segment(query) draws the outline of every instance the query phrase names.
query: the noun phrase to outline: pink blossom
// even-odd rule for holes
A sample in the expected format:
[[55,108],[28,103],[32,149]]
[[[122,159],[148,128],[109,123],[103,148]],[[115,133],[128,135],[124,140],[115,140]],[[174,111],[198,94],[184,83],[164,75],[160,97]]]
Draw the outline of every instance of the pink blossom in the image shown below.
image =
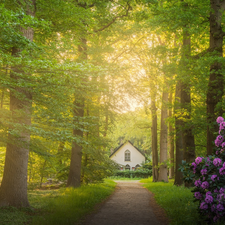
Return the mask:
[[204,189],[208,189],[209,185],[210,184],[206,181],[204,181],[203,183],[202,181],[201,187]]
[[214,166],[218,167],[219,166],[222,164],[222,160],[219,158],[215,158],[213,161]]
[[202,157],[197,157],[195,160],[195,162],[197,165],[202,162]]
[[220,123],[224,121],[224,118],[220,116],[219,116],[216,121],[218,123]]

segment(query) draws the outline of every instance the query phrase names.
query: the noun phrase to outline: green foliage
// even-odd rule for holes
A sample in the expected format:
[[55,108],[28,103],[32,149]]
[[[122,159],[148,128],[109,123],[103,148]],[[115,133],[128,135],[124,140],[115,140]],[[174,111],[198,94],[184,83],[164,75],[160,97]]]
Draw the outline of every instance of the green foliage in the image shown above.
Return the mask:
[[73,224],[83,217],[85,215],[92,211],[97,203],[99,203],[105,199],[105,198],[111,194],[115,187],[115,182],[107,180],[104,184],[93,184],[74,189],[73,188],[61,189],[60,192],[60,196],[51,199],[44,210],[48,211],[42,211],[42,215],[35,217],[32,224],[36,225],[41,224],[50,224],[48,225],[59,224],[65,225]]
[[152,176],[152,170],[148,169],[139,169],[134,171],[128,170],[118,171],[113,175],[116,176],[128,178],[146,178]]
[[159,182],[152,182],[148,179],[147,181],[146,179],[141,181],[147,183],[143,185],[145,187],[153,193],[157,203],[164,209],[165,209],[166,213],[170,220],[170,224],[173,225],[177,225],[181,224],[183,225],[187,225],[191,224],[196,225],[198,224],[199,217],[197,213],[197,209],[198,205],[191,200],[193,200],[193,196],[191,190],[183,187],[181,186],[176,187],[178,186],[173,185],[173,179],[172,181],[171,179],[169,183]]

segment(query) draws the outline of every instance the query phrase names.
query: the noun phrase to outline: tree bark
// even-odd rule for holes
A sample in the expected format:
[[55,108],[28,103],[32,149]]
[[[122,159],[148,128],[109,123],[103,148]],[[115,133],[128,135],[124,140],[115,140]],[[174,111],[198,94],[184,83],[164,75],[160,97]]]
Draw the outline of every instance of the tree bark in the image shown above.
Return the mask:
[[[184,159],[188,162],[194,161],[195,157],[195,141],[194,136],[192,133],[192,129],[190,125],[191,111],[191,106],[190,83],[189,79],[188,79],[184,82],[183,80],[181,83],[181,107],[183,112],[184,110],[185,114],[181,117],[183,118],[182,125],[183,129],[182,130],[183,147],[184,153]],[[186,65],[186,61],[189,57],[190,59],[191,49],[191,43],[190,36],[187,31],[184,31],[183,34],[182,57],[181,64],[185,75],[188,76],[189,72],[189,69],[187,63]]]
[[[214,61],[210,66],[210,74],[207,93],[207,98],[206,102],[207,106],[207,124],[208,122],[207,131],[207,155],[211,155],[213,152],[213,148],[214,144],[213,144],[215,137],[214,132],[218,132],[218,128],[216,125],[216,119],[218,115],[222,116],[222,105],[221,105],[223,93],[223,77],[221,69],[222,69],[222,65],[218,60]],[[224,11],[225,7],[225,1],[217,0],[210,0],[211,9],[210,14],[210,48],[214,55],[215,56],[221,58],[223,57],[223,35],[224,37],[222,26],[222,15]]]
[[[79,187],[81,183],[81,175],[82,155],[82,146],[81,144],[74,141],[72,144],[71,157],[70,167],[69,174],[67,182],[67,186],[75,187]],[[82,126],[78,123],[80,123],[80,119],[82,119],[84,115],[84,109],[85,105],[84,103],[85,99],[82,93],[75,92],[74,110],[73,113],[74,119],[74,123],[78,126]],[[79,47],[80,56],[78,60],[85,61],[87,60],[87,41],[85,38],[81,38],[81,43]],[[83,137],[83,133],[82,128],[76,128],[74,129],[73,130],[73,136],[82,139]]]
[[[170,164],[172,165],[169,170],[169,179],[172,179],[174,176],[174,129],[171,123],[169,123],[169,151]],[[172,104],[172,100],[173,92],[171,91],[169,95],[169,102],[171,106]],[[172,109],[170,109],[169,112],[169,118],[172,118]]]
[[167,159],[167,142],[168,130],[166,122],[167,116],[168,118],[167,108],[168,98],[168,94],[167,89],[166,91],[164,87],[162,98],[161,118],[161,123],[160,142],[160,164],[158,181],[161,181],[168,182],[167,165],[166,163]]
[[158,157],[157,140],[157,111],[155,99],[156,97],[156,92],[155,94],[153,90],[151,101],[151,105],[152,119],[152,153],[153,171],[153,182],[157,182],[158,180]]
[[[183,179],[182,181],[183,176],[181,172],[179,170],[178,172],[179,165],[183,164],[182,163],[183,157],[183,146],[182,137],[182,133],[181,126],[182,128],[182,123],[181,119],[176,116],[175,119],[175,129],[176,137],[175,141],[176,149],[176,158],[175,175],[175,179],[174,184],[179,186],[183,184]],[[181,83],[178,79],[176,86],[175,100],[175,104],[174,109],[175,115],[180,109],[180,103],[181,87]]]
[[[16,128],[21,127],[19,131],[16,131],[13,127],[9,130],[6,151],[5,163],[3,177],[0,190],[0,206],[28,207],[29,205],[27,194],[27,171],[29,152],[30,137],[30,133],[26,126],[31,126],[32,95],[30,90],[26,88],[22,87],[18,86],[10,90],[10,110],[12,114],[12,118]],[[20,68],[15,68],[10,72],[10,77],[14,83],[19,83],[19,76],[16,74],[22,74],[23,72]],[[24,29],[26,28],[20,28],[21,34],[32,42],[34,33],[32,28]],[[35,0],[30,1],[26,1],[26,9],[27,15],[35,16],[34,10]],[[15,57],[19,57],[19,53],[20,53],[22,49],[14,48],[12,50],[12,55]]]

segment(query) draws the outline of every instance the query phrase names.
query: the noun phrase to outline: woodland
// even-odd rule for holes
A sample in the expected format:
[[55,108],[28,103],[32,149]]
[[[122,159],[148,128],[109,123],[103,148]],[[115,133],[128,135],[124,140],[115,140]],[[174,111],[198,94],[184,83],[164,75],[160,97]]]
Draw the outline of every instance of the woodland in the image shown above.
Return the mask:
[[0,206],[29,207],[27,189],[33,185],[41,185],[50,179],[59,182],[65,183],[67,187],[78,187],[82,185],[101,181],[115,172],[116,164],[109,159],[110,150],[120,145],[121,140],[129,140],[142,150],[152,162],[153,174],[153,182],[161,181],[168,182],[168,178],[175,178],[174,185],[183,185],[182,173],[179,168],[183,160],[190,163],[198,156],[206,156],[214,153],[214,142],[218,129],[216,118],[224,114],[224,66],[223,49],[225,0],[63,0],[0,0],[0,178],[1,182],[0,193]]

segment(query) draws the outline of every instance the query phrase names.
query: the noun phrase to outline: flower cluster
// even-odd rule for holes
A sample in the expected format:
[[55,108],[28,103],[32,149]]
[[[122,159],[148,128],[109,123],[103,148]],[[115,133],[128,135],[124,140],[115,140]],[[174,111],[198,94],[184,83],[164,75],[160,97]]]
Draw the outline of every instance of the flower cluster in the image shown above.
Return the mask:
[[214,223],[218,221],[225,221],[225,159],[225,122],[223,117],[218,117],[217,121],[219,128],[219,134],[215,141],[216,151],[215,149],[215,154],[207,157],[197,157],[188,167],[192,170],[188,174],[184,175],[185,181],[192,181],[194,184],[194,189],[193,189],[195,201],[199,201],[199,213],[210,223]]

